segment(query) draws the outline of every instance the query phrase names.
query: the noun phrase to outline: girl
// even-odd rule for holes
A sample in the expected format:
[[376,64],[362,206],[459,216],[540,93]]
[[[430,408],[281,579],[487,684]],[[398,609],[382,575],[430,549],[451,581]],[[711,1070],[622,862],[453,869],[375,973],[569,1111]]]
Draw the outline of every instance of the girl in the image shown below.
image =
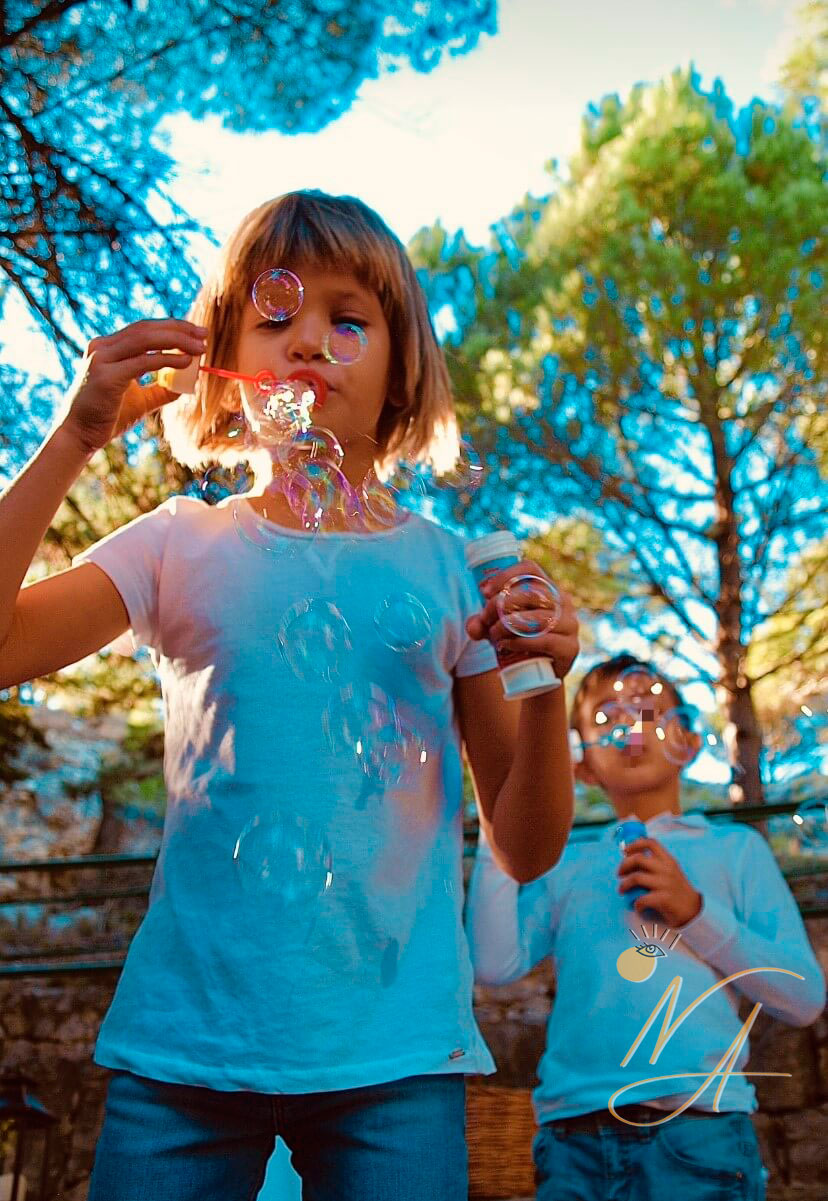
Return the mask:
[[[470,962],[461,924],[462,874],[461,747],[468,755],[483,825],[498,861],[517,880],[533,879],[554,864],[568,835],[572,803],[563,689],[509,707],[502,698],[490,641],[508,648],[494,596],[524,564],[493,577],[482,608],[457,538],[426,520],[331,522],[319,532],[286,491],[273,488],[274,449],[262,439],[260,372],[309,386],[350,494],[395,459],[434,458],[455,435],[447,374],[414,272],[400,243],[373,212],[354,199],[296,192],[264,205],[241,222],[195,302],[194,321],[142,321],[91,343],[62,416],[40,451],[0,501],[0,528],[6,568],[0,587],[0,681],[4,687],[71,664],[130,630],[134,644],[149,645],[161,677],[166,719],[167,816],[146,917],[135,937],[96,1048],[95,1061],[113,1070],[89,1201],[246,1201],[257,1194],[277,1134],[287,1142],[306,1197],[318,1201],[460,1201],[466,1197],[463,1075],[494,1070],[472,1015]],[[100,541],[66,571],[21,590],[21,582],[58,505],[93,452],[160,406],[172,451],[185,464],[249,460],[257,474],[249,494],[216,505],[177,496]],[[251,298],[252,286],[273,270],[292,273],[305,289],[301,304],[271,320]],[[576,622],[567,597],[557,630],[531,640],[563,676],[577,653]],[[190,371],[191,395],[137,385],[139,376],[161,365]],[[359,328],[362,356],[348,365],[328,354],[331,332],[344,323]],[[240,413],[254,433],[238,438]]]

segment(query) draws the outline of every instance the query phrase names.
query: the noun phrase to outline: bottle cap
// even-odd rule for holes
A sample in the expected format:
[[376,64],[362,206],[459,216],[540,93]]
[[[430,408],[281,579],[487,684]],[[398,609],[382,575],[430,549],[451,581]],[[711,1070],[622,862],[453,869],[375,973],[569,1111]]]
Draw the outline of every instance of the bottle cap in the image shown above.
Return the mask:
[[199,359],[194,358],[190,365],[181,369],[175,369],[170,367],[162,368],[157,374],[157,382],[169,391],[179,394],[189,394],[194,393],[199,375]]
[[500,675],[506,700],[523,699],[550,691],[560,687],[561,682],[556,675],[551,661],[544,656],[520,661],[500,668]]
[[647,837],[646,827],[644,823],[636,818],[631,818],[623,821],[616,826],[614,837],[617,844],[622,848],[639,838]]
[[520,543],[508,529],[491,533],[467,542],[465,546],[465,553],[467,565],[472,569],[492,560],[514,556],[517,563],[521,557]]

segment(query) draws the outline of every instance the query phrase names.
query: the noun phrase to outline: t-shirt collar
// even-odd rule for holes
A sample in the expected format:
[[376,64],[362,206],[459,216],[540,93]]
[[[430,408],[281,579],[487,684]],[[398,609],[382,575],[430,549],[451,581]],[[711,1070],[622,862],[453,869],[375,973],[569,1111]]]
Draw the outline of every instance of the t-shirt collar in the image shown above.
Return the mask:
[[[709,823],[705,816],[699,813],[684,813],[676,814],[669,811],[664,811],[647,820],[645,824],[648,835],[663,833],[673,829],[688,827],[692,829],[707,828]],[[604,837],[613,838],[615,830],[621,819],[617,819],[610,822],[604,833]],[[634,812],[623,820],[640,820]]]

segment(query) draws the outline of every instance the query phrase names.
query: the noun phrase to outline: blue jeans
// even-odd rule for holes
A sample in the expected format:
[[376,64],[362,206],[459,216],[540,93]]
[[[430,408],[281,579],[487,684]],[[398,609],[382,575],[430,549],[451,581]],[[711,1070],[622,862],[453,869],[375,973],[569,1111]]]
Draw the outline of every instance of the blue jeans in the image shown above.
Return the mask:
[[533,1143],[538,1201],[748,1201],[764,1201],[764,1173],[752,1124],[747,1114],[732,1113],[703,1117],[679,1116],[657,1127],[603,1126],[596,1132],[568,1132],[563,1124],[547,1124],[541,1127]]
[[373,1086],[319,1093],[266,1095],[250,1092],[222,1092],[200,1087],[159,1082],[125,1072],[116,1072],[110,1083],[87,1201],[253,1201],[259,1192],[277,1135],[289,1146],[293,1168],[302,1179],[302,1201],[467,1201],[468,1186],[465,1138],[465,1080],[462,1074],[421,1075]]

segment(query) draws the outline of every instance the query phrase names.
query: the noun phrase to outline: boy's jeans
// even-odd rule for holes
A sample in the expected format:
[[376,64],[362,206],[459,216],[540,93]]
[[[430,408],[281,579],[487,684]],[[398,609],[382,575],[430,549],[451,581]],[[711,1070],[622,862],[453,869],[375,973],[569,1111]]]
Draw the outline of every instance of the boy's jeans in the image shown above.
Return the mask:
[[159,1082],[125,1072],[116,1072],[110,1082],[102,1131],[98,1144],[88,1201],[253,1201],[260,1190],[277,1134],[290,1147],[292,1166],[302,1178],[304,1201],[467,1201],[467,1163],[465,1141],[465,1082],[463,1074],[420,1075],[380,1085],[329,1092],[269,1096],[250,1092],[220,1092],[205,1088]]
[[702,1117],[679,1116],[658,1126],[647,1128],[617,1124],[602,1126],[592,1133],[568,1129],[565,1121],[541,1126],[532,1146],[536,1169],[537,1201],[764,1201],[764,1175],[752,1122],[747,1114],[731,1113]]

